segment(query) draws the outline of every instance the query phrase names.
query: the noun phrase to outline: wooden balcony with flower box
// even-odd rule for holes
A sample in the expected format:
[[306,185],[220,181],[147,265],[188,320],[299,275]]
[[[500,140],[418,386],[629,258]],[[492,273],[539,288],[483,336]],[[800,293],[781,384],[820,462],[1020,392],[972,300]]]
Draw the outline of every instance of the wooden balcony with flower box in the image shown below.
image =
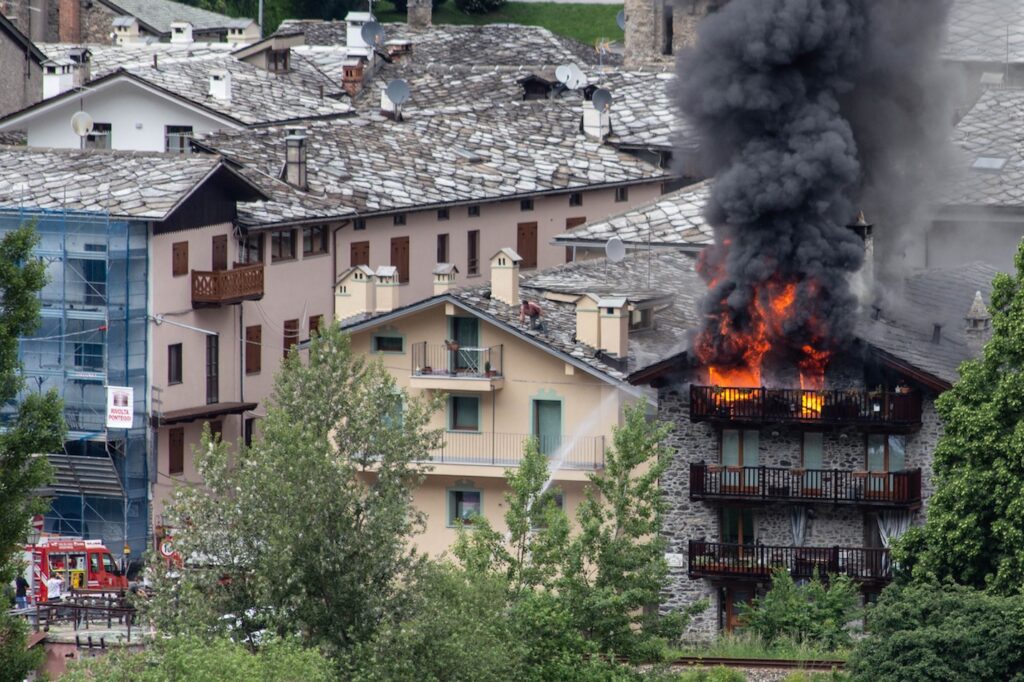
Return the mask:
[[264,297],[264,266],[260,264],[243,265],[237,264],[231,269],[208,271],[191,270],[191,292],[193,308],[215,307],[240,303],[244,301],[259,300]]
[[741,467],[699,463],[691,463],[690,468],[690,499],[695,500],[762,503],[775,502],[818,503],[878,508],[917,509],[921,504],[921,472],[920,468],[897,471],[864,471],[770,467]]
[[845,575],[862,584],[874,586],[884,585],[892,580],[892,566],[888,550],[879,548],[772,546],[768,545],[710,542],[691,539],[688,544],[688,574],[690,578],[767,581],[775,570],[784,569],[795,579],[809,579],[819,574],[824,580],[830,575]]
[[504,385],[503,366],[503,346],[479,347],[462,346],[457,343],[431,344],[421,342],[412,345],[410,388],[465,392],[490,392],[501,389]]
[[695,422],[708,422],[725,425],[754,425],[781,424],[813,426],[857,427],[862,430],[903,433],[915,431],[921,427],[922,405],[920,393],[907,390],[885,391],[779,389],[763,388],[734,388],[691,384],[690,389],[690,419]]

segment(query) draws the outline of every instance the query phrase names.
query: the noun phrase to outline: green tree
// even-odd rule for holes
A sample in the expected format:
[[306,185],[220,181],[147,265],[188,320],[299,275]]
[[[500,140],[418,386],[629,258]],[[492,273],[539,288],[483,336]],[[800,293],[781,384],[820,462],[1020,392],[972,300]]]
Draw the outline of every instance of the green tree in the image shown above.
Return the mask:
[[312,340],[305,363],[297,350],[290,353],[278,375],[262,426],[262,437],[234,457],[206,431],[196,464],[205,486],[179,489],[167,512],[177,530],[175,540],[186,564],[184,570],[161,571],[156,599],[146,608],[161,628],[169,632],[207,633],[228,630],[246,635],[267,628],[284,636],[296,634],[338,660],[357,643],[368,641],[382,621],[406,607],[409,588],[422,561],[409,542],[423,525],[422,515],[411,506],[412,493],[422,480],[422,463],[438,443],[439,433],[425,429],[439,402],[405,396],[382,364],[352,351],[348,336],[332,327]]
[[745,626],[769,647],[786,641],[817,646],[831,651],[851,645],[852,637],[847,625],[860,613],[858,588],[848,576],[833,576],[827,585],[818,577],[805,584],[797,585],[786,569],[778,569],[773,573],[771,589],[762,597],[758,597],[751,606],[741,606],[742,619]]
[[[31,516],[47,510],[47,502],[33,495],[33,491],[46,484],[53,475],[46,459],[37,455],[58,450],[62,447],[65,428],[62,403],[56,393],[23,393],[24,385],[19,373],[18,338],[32,333],[38,326],[40,306],[39,293],[46,281],[45,264],[32,256],[32,252],[39,240],[33,225],[28,225],[7,233],[0,240],[0,296],[4,302],[0,310],[0,404],[6,404],[18,399],[18,412],[11,426],[0,434],[0,584],[8,584],[20,568],[18,552],[24,544]],[[12,679],[21,679],[38,663],[37,656],[25,651],[25,627],[0,610],[0,669]]]
[[206,640],[182,635],[168,639],[158,638],[143,651],[117,649],[102,657],[84,659],[71,665],[68,673],[61,677],[62,682],[179,682],[185,680],[207,680],[219,682],[330,682],[336,679],[332,664],[314,650],[304,649],[295,641],[272,640],[262,643],[257,652],[252,653],[245,647],[225,638]]
[[953,584],[921,583],[904,586],[894,585],[884,590],[877,604],[868,610],[867,625],[868,636],[859,642],[847,665],[853,682],[918,682],[976,680],[1024,680],[1024,597],[1019,595],[1003,596]]
[[895,556],[904,571],[926,580],[951,578],[956,582],[977,587],[989,587],[1005,593],[1017,591],[1024,580],[1024,398],[1024,242],[1015,257],[1016,273],[996,275],[991,296],[992,336],[980,358],[961,364],[959,381],[935,402],[945,429],[935,451],[933,469],[936,490],[929,503],[926,525],[909,530],[898,544]]

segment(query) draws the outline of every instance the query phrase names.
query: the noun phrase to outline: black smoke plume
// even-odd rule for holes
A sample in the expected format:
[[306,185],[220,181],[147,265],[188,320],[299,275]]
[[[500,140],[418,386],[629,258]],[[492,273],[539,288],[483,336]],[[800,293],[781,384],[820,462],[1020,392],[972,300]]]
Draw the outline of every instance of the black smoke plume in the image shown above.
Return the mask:
[[[681,110],[700,137],[703,171],[714,179],[706,217],[715,228],[716,242],[704,255],[702,267],[710,287],[702,311],[708,323],[699,337],[698,352],[703,362],[724,366],[743,364],[744,348],[732,331],[751,332],[754,298],[771,296],[783,284],[796,285],[796,300],[781,326],[769,330],[773,348],[786,347],[798,353],[808,344],[819,350],[840,348],[851,337],[859,303],[850,286],[851,275],[862,266],[864,250],[860,238],[847,227],[867,193],[881,189],[878,180],[897,171],[866,171],[865,163],[887,165],[907,150],[898,138],[886,146],[890,131],[907,130],[919,116],[922,96],[914,76],[935,60],[936,32],[926,29],[943,24],[948,0],[732,0],[701,23],[697,46],[680,56],[678,85]],[[877,120],[865,96],[882,105],[877,115],[898,117],[896,121]],[[933,140],[917,131],[907,145]],[[871,151],[866,159],[858,150],[862,140]],[[907,18],[919,14],[923,17],[915,28]]]

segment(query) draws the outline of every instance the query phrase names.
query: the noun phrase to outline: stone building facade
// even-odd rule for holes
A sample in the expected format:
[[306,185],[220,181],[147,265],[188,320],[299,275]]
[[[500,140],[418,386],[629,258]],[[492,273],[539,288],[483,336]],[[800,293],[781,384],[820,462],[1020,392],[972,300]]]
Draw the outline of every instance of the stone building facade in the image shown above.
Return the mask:
[[696,40],[696,29],[699,21],[709,13],[716,10],[728,0],[626,0],[624,8],[626,19],[624,60],[627,68],[634,68],[654,63],[671,63],[673,55]]
[[[766,419],[761,423],[734,424],[691,421],[690,384],[703,380],[679,372],[654,381],[659,397],[659,418],[675,426],[668,442],[677,455],[660,481],[669,505],[662,529],[670,559],[670,584],[663,596],[663,610],[685,607],[705,598],[710,606],[694,618],[688,636],[701,641],[735,625],[736,601],[748,601],[768,588],[770,567],[759,567],[757,577],[731,575],[692,577],[692,567],[701,558],[689,555],[695,544],[709,555],[722,552],[724,541],[752,549],[753,562],[765,562],[764,556],[777,556],[796,578],[792,563],[805,554],[812,559],[835,556],[841,573],[858,561],[879,564],[862,570],[860,577],[885,574],[884,579],[863,581],[865,598],[880,590],[890,572],[881,552],[886,543],[880,538],[878,514],[887,513],[910,524],[921,524],[931,489],[931,457],[942,427],[934,408],[935,392],[922,385],[911,386],[921,404],[919,425],[887,429],[885,425],[787,423]],[[865,380],[856,381],[859,365],[853,362],[830,373],[828,385],[870,396]],[[729,458],[723,434],[730,431],[756,447],[756,454],[746,456],[743,471],[725,466]],[[726,490],[725,482],[749,487],[748,495],[703,495],[706,483],[691,480],[691,474]],[[883,444],[885,466],[905,473],[889,475],[877,472],[879,461],[868,457],[868,449]],[[823,491],[821,499],[789,497],[802,483]],[[895,493],[897,480],[914,480],[910,497]],[[814,451],[813,462],[804,462],[805,447]],[[847,493],[855,488],[865,499],[855,500]],[[889,387],[904,380],[889,374]],[[695,467],[700,465],[711,466],[710,472]],[[742,539],[732,538],[741,527]],[[845,499],[834,500],[833,491]]]
[[5,65],[0,70],[0,117],[33,104],[39,100],[42,92],[42,63],[46,56],[9,20],[0,15],[0,65]]

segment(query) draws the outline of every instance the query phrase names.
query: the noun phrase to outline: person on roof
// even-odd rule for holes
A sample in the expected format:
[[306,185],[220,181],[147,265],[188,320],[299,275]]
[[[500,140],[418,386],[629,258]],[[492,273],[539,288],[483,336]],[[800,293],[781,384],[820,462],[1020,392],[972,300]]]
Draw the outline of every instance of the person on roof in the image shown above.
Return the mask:
[[521,325],[525,323],[526,318],[530,317],[530,328],[536,330],[543,332],[544,328],[541,320],[542,310],[538,304],[529,300],[524,297],[520,310],[519,317],[519,321]]

